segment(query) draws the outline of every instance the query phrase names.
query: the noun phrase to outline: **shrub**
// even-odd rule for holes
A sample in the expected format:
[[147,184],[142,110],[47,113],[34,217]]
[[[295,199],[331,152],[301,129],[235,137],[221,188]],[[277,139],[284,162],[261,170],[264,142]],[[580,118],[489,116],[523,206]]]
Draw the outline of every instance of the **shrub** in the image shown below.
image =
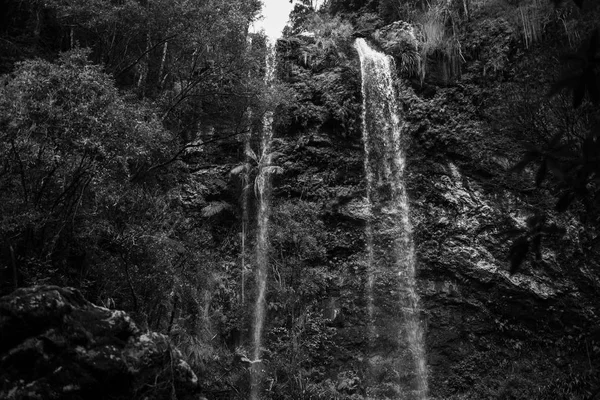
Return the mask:
[[[145,176],[134,180],[138,173],[165,159],[173,143],[171,136],[164,130],[153,109],[143,104],[128,102],[115,88],[113,80],[98,67],[87,63],[87,50],[78,49],[62,55],[56,64],[35,59],[18,64],[13,74],[0,89],[0,156],[3,162],[0,178],[0,234],[4,239],[0,262],[12,266],[14,276],[8,281],[13,285],[29,285],[43,282],[81,287],[90,299],[133,311],[139,322],[150,325],[155,329],[168,330],[178,309],[188,305],[181,299],[189,299],[190,285],[200,274],[194,246],[186,244],[185,229],[191,229],[181,214],[177,191],[161,175]],[[3,281],[5,291],[10,288]]]

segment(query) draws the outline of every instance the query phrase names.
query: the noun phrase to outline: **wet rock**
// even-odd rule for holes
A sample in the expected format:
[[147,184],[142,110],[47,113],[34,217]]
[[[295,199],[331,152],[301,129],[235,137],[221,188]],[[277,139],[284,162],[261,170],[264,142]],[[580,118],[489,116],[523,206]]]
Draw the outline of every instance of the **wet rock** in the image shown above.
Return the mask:
[[[432,163],[422,170],[414,168],[409,178],[415,188],[412,209],[418,261],[419,287],[427,329],[428,364],[430,368],[433,393],[472,391],[473,382],[485,379],[493,383],[498,371],[504,371],[506,363],[533,368],[521,374],[541,386],[545,379],[563,368],[558,362],[542,364],[537,360],[554,359],[545,344],[556,342],[560,332],[569,331],[585,332],[597,323],[591,294],[584,291],[569,264],[560,260],[555,249],[560,248],[563,253],[570,251],[569,242],[575,242],[573,232],[568,240],[562,237],[547,238],[553,242],[538,261],[531,255],[518,273],[510,274],[506,257],[510,240],[501,232],[511,228],[525,226],[527,218],[535,211],[516,192],[486,189],[484,178],[470,176],[454,162]],[[567,216],[549,214],[554,224],[567,228],[573,224]],[[570,355],[570,367],[579,368],[579,358],[586,353],[584,348]],[[567,349],[579,349],[576,344],[568,344]],[[489,366],[489,360],[495,357],[498,362]],[[529,352],[520,353],[525,345]]]
[[197,386],[198,379],[177,349],[173,348],[167,336],[153,332],[142,332],[125,312],[96,306],[86,300],[77,289],[52,286],[40,286],[31,288],[22,288],[0,299],[0,376],[4,377],[0,391],[0,399],[162,399],[167,398],[192,399]]

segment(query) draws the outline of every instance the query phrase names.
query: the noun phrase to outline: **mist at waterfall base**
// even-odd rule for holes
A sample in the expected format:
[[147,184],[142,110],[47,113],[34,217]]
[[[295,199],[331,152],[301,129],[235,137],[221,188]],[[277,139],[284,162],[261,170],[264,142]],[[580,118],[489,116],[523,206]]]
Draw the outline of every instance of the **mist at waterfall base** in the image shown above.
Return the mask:
[[[409,205],[404,182],[405,157],[402,148],[402,130],[393,83],[394,65],[390,57],[371,49],[364,39],[358,38],[354,44],[360,58],[362,79],[364,164],[367,183],[367,200],[370,218],[366,230],[368,274],[367,283],[369,338],[369,366],[367,388],[367,398],[389,398],[391,386],[395,398],[427,399],[428,387],[423,332],[420,320],[419,296],[416,292],[414,244],[412,238],[412,227],[409,220]],[[381,378],[381,370],[391,365],[398,376],[394,383]],[[392,292],[397,299],[389,300]]]

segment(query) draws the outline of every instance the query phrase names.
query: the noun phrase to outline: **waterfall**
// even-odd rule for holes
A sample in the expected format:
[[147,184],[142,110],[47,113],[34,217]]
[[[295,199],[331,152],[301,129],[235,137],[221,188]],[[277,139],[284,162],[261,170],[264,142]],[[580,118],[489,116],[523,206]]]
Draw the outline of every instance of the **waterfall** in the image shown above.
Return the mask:
[[[258,199],[257,229],[256,260],[257,271],[256,278],[256,284],[257,290],[254,317],[253,342],[253,361],[251,369],[251,399],[256,400],[260,399],[260,387],[262,375],[262,364],[261,360],[262,350],[262,335],[265,317],[266,290],[268,273],[268,259],[269,243],[268,230],[270,211],[270,168],[272,161],[271,149],[272,133],[273,110],[267,110],[262,118],[261,146],[258,169],[255,186],[255,192]],[[275,46],[269,44],[266,63],[265,83],[269,86],[274,82],[276,53]]]
[[364,165],[367,183],[367,199],[370,215],[366,230],[368,274],[366,286],[370,352],[367,397],[374,399],[386,398],[426,400],[428,394],[427,371],[423,334],[420,318],[419,296],[416,291],[415,266],[415,254],[409,215],[409,205],[404,180],[405,157],[401,146],[402,136],[401,121],[398,111],[393,83],[394,65],[390,57],[371,49],[363,38],[354,42],[361,62],[363,110],[363,135],[365,158]]
[[[250,143],[251,137],[251,133],[249,129],[243,138],[244,142],[244,159],[241,178],[242,192],[242,197],[241,201],[242,211],[241,238],[241,247],[240,251],[241,265],[241,294],[240,299],[243,307],[245,304],[245,294],[246,254],[246,245],[249,217],[248,207],[249,197],[250,168],[250,164],[252,161],[250,157],[251,151],[251,147]],[[251,126],[252,116],[252,111],[249,107],[247,111],[248,117],[248,125]]]

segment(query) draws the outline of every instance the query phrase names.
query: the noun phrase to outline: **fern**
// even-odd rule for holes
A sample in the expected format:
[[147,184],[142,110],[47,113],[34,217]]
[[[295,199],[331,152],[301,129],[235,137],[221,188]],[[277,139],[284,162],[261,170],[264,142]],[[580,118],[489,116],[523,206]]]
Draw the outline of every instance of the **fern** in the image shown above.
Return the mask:
[[230,171],[230,175],[234,175],[236,176],[246,172],[249,172],[251,169],[251,165],[248,163],[243,163],[235,167]]
[[256,154],[252,149],[248,147],[245,151],[245,155],[252,160],[257,163],[259,162],[259,158]]
[[231,205],[229,203],[222,201],[216,201],[210,203],[202,209],[202,217],[209,218],[217,215],[223,212],[223,211],[231,209]]

